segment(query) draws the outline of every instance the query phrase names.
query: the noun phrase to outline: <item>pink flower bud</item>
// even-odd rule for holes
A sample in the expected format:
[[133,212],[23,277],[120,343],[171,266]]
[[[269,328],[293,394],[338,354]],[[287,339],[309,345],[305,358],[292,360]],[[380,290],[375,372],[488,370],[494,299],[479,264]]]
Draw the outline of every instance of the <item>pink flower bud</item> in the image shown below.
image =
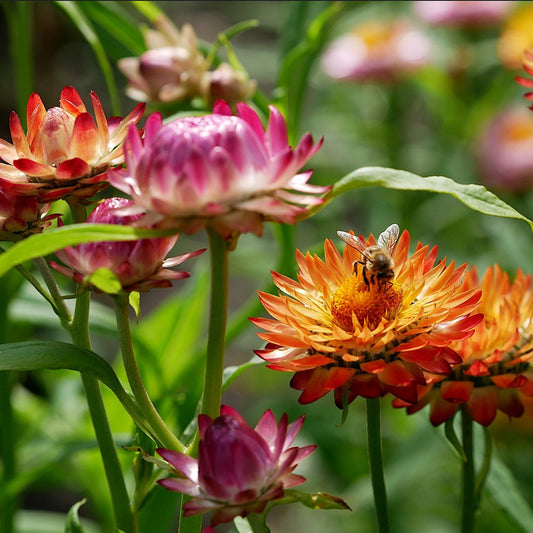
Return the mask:
[[278,425],[271,411],[267,410],[262,416],[255,428],[251,428],[235,410],[227,406],[222,406],[220,416],[214,420],[204,414],[199,417],[200,442],[198,460],[184,454],[166,449],[156,450],[174,469],[186,478],[163,478],[157,482],[169,490],[187,494],[193,497],[184,507],[185,517],[213,510],[212,525],[230,521],[237,515],[246,516],[251,513],[261,513],[269,501],[280,498],[284,495],[284,489],[304,483],[305,478],[292,473],[300,461],[311,453],[317,446],[296,447],[291,445],[303,423],[303,416],[291,424],[287,425],[287,416],[283,415]]
[[[51,266],[66,276],[81,284],[86,283],[86,278],[100,268],[105,268],[113,272],[119,280],[124,291],[145,290],[156,287],[169,287],[172,279],[181,279],[189,276],[188,272],[170,270],[166,267],[174,266],[204,251],[200,250],[172,258],[164,259],[179,237],[175,235],[170,237],[153,238],[128,241],[108,241],[84,243],[73,247],[68,247],[56,253],[65,266],[52,262]],[[142,217],[142,213],[130,215],[122,215],[120,209],[131,207],[132,201],[122,198],[111,198],[98,205],[86,221],[90,223],[130,225]]]

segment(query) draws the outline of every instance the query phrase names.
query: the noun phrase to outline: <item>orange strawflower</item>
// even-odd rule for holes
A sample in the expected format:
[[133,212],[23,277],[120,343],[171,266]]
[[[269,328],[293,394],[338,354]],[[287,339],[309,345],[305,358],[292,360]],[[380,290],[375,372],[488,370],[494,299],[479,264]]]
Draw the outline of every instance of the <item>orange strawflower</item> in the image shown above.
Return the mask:
[[28,100],[26,117],[28,126],[25,134],[19,116],[13,111],[10,116],[9,124],[13,145],[0,138],[0,186],[12,194],[35,197],[39,202],[46,203],[69,197],[71,201],[89,198],[107,185],[106,173],[110,168],[121,166],[124,161],[123,144],[129,126],[137,123],[144,112],[145,104],[138,104],[129,115],[123,119],[116,117],[106,118],[99,98],[91,91],[91,99],[94,112],[94,119],[87,110],[77,91],[68,85],[61,92],[59,107],[46,108],[37,93],[31,94]]
[[467,403],[473,419],[486,427],[495,419],[498,409],[510,417],[520,417],[524,410],[520,394],[533,396],[533,372],[529,362],[533,356],[533,292],[531,286],[531,277],[518,270],[514,282],[510,282],[508,275],[497,265],[488,269],[480,282],[475,268],[465,275],[464,287],[469,290],[482,288],[480,308],[485,317],[470,338],[452,343],[451,347],[461,355],[463,362],[455,367],[450,376],[427,376],[428,385],[419,388],[420,398],[417,405],[409,405],[396,400],[392,403],[397,407],[406,407],[409,414],[419,410],[431,403],[430,416],[431,423],[436,426],[452,417],[461,404]]
[[[467,265],[456,267],[453,261],[447,266],[445,260],[436,262],[437,249],[418,243],[414,253],[409,255],[410,235],[405,230],[394,247],[399,228],[393,224],[377,240],[371,235],[367,239],[353,236],[353,242],[360,240],[356,247],[347,243],[341,256],[331,240],[325,240],[325,260],[310,254],[296,253],[299,270],[297,281],[273,272],[274,282],[283,294],[276,296],[259,292],[263,305],[273,318],[255,318],[251,320],[264,331],[258,335],[268,342],[266,349],[255,352],[268,362],[271,369],[295,372],[290,385],[301,392],[300,403],[310,403],[334,389],[336,405],[341,407],[359,395],[368,398],[383,396],[388,392],[410,403],[416,403],[418,386],[425,385],[425,372],[445,375],[451,373],[451,365],[461,360],[449,346],[451,342],[468,338],[483,317],[475,312],[481,296],[479,288],[458,291]],[[377,256],[360,252],[378,243],[393,260],[379,266]],[[350,234],[343,233],[343,239],[350,238]]]

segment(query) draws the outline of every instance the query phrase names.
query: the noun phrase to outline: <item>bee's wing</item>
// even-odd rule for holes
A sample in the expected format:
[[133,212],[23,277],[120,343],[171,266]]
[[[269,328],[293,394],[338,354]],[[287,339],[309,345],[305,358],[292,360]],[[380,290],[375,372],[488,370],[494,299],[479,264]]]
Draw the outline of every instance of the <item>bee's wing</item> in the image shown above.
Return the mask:
[[378,238],[377,244],[383,248],[385,248],[391,255],[393,251],[399,236],[399,226],[396,224],[392,224],[381,233]]
[[367,248],[366,243],[353,234],[342,231],[337,231],[338,236],[347,244],[354,248],[364,256]]

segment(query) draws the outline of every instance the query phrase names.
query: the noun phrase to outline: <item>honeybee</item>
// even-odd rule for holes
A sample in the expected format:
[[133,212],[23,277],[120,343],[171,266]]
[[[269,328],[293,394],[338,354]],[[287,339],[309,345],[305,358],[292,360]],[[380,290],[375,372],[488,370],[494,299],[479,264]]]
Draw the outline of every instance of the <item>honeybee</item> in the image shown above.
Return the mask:
[[357,271],[358,264],[362,264],[364,281],[368,287],[370,282],[375,280],[379,283],[388,282],[394,277],[394,268],[395,264],[392,255],[399,236],[399,226],[396,224],[392,224],[379,235],[376,245],[369,246],[355,235],[342,231],[337,232],[338,236],[346,243],[361,253],[362,260],[354,261],[354,272]]

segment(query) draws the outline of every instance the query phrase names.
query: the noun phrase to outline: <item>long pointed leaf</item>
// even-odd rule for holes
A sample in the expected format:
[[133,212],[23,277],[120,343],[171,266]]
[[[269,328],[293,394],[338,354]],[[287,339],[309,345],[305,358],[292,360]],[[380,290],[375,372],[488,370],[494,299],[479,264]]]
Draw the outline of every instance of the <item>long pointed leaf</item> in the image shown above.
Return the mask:
[[44,233],[32,236],[17,243],[4,253],[0,255],[0,276],[4,275],[10,269],[28,260],[50,254],[65,247],[87,242],[133,240],[144,238],[153,238],[171,234],[176,231],[166,230],[149,230],[118,225],[106,224],[95,224],[85,223],[55,228]]
[[311,214],[321,209],[334,198],[349,191],[369,187],[379,187],[407,191],[425,191],[451,195],[472,209],[485,214],[501,217],[518,219],[527,222],[533,231],[533,222],[481,185],[473,184],[460,184],[449,178],[441,176],[423,177],[404,171],[380,167],[363,167],[349,174],[337,182],[325,197],[325,203],[311,210]]

